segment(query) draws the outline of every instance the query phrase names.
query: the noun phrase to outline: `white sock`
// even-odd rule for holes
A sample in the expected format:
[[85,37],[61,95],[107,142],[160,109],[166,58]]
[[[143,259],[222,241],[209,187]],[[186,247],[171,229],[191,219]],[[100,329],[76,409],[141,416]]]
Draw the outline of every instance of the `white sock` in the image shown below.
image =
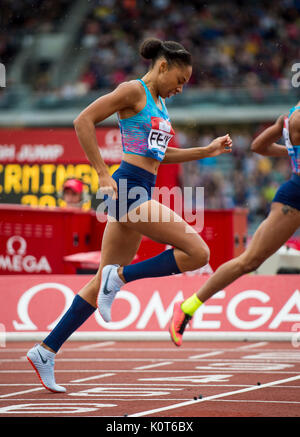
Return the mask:
[[119,266],[117,267],[111,271],[110,277],[109,280],[113,286],[113,288],[118,288],[120,289],[125,283],[119,276],[117,271],[119,267]]

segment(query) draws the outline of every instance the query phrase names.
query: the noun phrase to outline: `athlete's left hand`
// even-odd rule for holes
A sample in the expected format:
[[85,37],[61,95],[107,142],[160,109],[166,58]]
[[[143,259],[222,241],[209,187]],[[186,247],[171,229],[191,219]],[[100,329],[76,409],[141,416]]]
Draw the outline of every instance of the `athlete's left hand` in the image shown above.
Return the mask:
[[227,135],[220,137],[218,137],[211,142],[207,147],[208,155],[210,157],[214,157],[224,153],[230,153],[232,150],[232,141],[228,133]]

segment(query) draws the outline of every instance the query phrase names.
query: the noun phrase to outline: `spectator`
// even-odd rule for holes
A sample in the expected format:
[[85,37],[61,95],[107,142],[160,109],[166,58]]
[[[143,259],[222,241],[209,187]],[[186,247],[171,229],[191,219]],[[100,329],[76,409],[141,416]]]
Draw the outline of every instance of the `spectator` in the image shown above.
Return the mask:
[[83,200],[83,190],[84,186],[83,182],[78,179],[72,178],[66,180],[63,186],[63,199],[67,207],[77,208],[81,208]]

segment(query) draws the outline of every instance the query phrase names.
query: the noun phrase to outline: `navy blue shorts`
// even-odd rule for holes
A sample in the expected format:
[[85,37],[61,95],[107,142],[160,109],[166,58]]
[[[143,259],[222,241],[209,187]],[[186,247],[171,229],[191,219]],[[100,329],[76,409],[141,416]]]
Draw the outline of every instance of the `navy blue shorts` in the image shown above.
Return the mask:
[[152,188],[154,188],[156,181],[156,175],[146,170],[134,165],[130,164],[125,161],[122,161],[118,169],[113,173],[112,178],[117,182],[118,188],[118,199],[114,200],[109,196],[105,196],[105,200],[108,206],[108,215],[113,217],[118,221],[130,211],[134,209],[143,203],[151,199],[152,193]]
[[290,180],[281,185],[278,190],[272,202],[279,202],[283,204],[288,205],[300,211],[300,176],[293,174]]

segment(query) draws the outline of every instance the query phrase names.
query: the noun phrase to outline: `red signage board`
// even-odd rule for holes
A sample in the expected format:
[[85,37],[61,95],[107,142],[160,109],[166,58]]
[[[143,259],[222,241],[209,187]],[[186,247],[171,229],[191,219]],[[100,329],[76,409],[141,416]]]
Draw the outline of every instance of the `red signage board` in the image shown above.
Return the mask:
[[[59,197],[65,179],[72,177],[81,178],[87,185],[93,209],[96,203],[95,196],[99,187],[97,173],[88,160],[80,144],[73,128],[41,128],[31,129],[0,129],[0,189],[1,203],[13,203],[34,206],[62,206]],[[103,127],[95,129],[100,153],[110,172],[113,173],[121,162],[123,153],[120,132],[118,128],[112,127]],[[178,178],[180,166],[176,164],[160,165],[157,180],[157,187],[173,187],[179,184]],[[177,147],[176,141],[173,137],[170,146]]]
[[[289,334],[300,331],[300,304],[299,275],[260,276],[256,275],[246,275],[215,295],[201,306],[187,329],[187,333],[247,333],[245,332],[268,334],[284,333]],[[112,322],[105,323],[97,310],[79,329],[78,333],[144,333],[166,333],[174,302],[185,298],[198,289],[207,279],[206,275],[190,275],[182,274],[171,277],[139,280],[126,284],[118,294],[112,309]],[[29,276],[0,276],[0,322],[7,333],[30,333],[35,334],[50,331],[70,305],[76,293],[91,279],[91,275],[71,275]]]
[[[10,163],[25,163],[29,164],[36,163],[67,163],[71,164],[88,162],[84,152],[78,141],[75,129],[69,128],[38,128],[36,129],[0,129],[0,162],[5,164]],[[120,131],[116,128],[97,128],[96,132],[99,148],[104,160],[109,164],[119,163],[122,155],[122,149]]]

